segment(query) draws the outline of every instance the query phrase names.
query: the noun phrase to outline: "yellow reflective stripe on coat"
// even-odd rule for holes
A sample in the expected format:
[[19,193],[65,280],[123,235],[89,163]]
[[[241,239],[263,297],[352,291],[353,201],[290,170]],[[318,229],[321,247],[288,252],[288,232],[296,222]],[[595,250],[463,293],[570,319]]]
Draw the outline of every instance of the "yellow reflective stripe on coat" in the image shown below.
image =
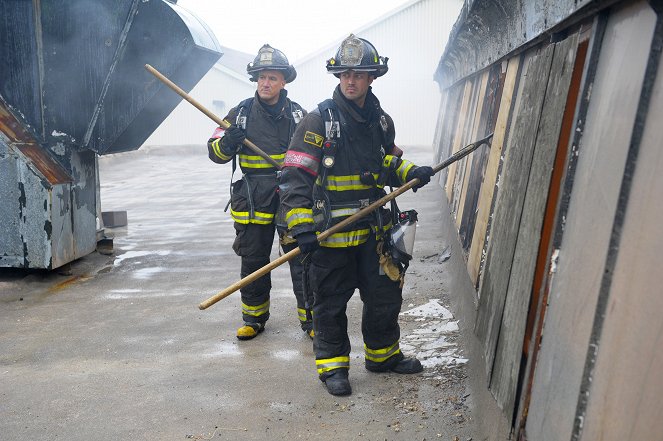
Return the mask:
[[228,156],[223,153],[220,148],[220,142],[221,138],[217,138],[219,139],[215,139],[212,143],[212,148],[216,156],[222,159],[223,160],[228,160],[232,159],[232,156]]
[[403,159],[402,158],[400,166],[396,169],[396,173],[402,184],[403,183],[407,182],[407,175],[410,170],[414,165],[415,164],[411,162]]
[[364,345],[365,349],[365,359],[375,362],[380,363],[385,361],[394,355],[400,353],[399,341],[390,346],[386,348],[378,349],[371,349]]
[[367,241],[371,230],[368,228],[364,229],[349,231],[348,232],[334,233],[319,243],[322,246],[332,248],[339,248],[344,247],[357,246]]
[[[261,156],[255,155],[248,155],[239,153],[239,163],[241,167],[246,168],[255,168],[259,169],[266,168],[274,168],[274,166]],[[280,154],[269,155],[273,160],[282,165],[285,157],[285,153]]]
[[349,369],[350,360],[348,356],[342,356],[326,359],[322,359],[316,360],[316,364],[318,375],[335,369],[344,368]]
[[257,317],[261,316],[269,312],[270,301],[268,301],[260,305],[254,306],[248,305],[242,302],[242,310],[243,314],[252,316]]
[[343,208],[341,209],[332,209],[331,212],[331,216],[332,218],[336,218],[354,215],[355,214],[361,210],[358,208]]
[[285,219],[289,230],[293,228],[293,227],[301,224],[314,223],[312,209],[308,208],[295,208],[290,210],[286,214]]
[[274,214],[255,211],[253,217],[250,217],[250,212],[241,212],[235,211],[231,209],[231,215],[234,221],[241,224],[256,224],[267,225],[272,223],[274,219]]
[[[336,191],[365,190],[375,188],[375,184],[365,184],[361,182],[359,175],[337,176],[331,175],[326,177],[325,186],[325,190]],[[377,174],[373,174],[375,180],[377,180],[378,176]]]

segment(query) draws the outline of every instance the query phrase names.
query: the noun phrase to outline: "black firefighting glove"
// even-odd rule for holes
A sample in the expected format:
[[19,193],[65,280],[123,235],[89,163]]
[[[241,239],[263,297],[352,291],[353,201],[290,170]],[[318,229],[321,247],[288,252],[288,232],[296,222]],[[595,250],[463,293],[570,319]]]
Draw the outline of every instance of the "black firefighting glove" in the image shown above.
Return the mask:
[[408,181],[413,179],[418,178],[420,182],[414,187],[413,186],[413,191],[415,192],[420,188],[429,183],[431,178],[434,174],[432,167],[428,166],[421,166],[414,169],[410,174],[409,172]]
[[302,254],[307,254],[313,252],[319,248],[319,243],[316,234],[311,231],[307,231],[294,236],[298,243],[298,245]]
[[244,130],[239,127],[235,125],[231,125],[228,129],[225,130],[224,136],[227,140],[227,144],[229,147],[233,147],[235,151],[240,150],[242,143],[246,137]]

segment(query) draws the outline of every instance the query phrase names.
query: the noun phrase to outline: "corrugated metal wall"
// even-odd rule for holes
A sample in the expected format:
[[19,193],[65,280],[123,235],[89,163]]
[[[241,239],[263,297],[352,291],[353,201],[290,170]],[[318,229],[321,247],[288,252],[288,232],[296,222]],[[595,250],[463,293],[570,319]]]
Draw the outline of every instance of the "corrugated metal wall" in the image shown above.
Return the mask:
[[[663,163],[661,113],[663,102],[661,66],[663,46],[663,6],[645,1],[626,1],[576,17],[570,17],[566,27],[545,38],[463,78],[444,91],[436,135],[436,155],[440,160],[475,139],[495,131],[490,151],[478,151],[450,167],[440,182],[445,188],[467,262],[468,273],[476,287],[479,307],[474,330],[484,346],[487,383],[507,418],[513,422],[518,439],[549,441],[659,439],[663,430],[663,411],[658,401],[663,393],[661,343],[663,325],[658,315],[663,307],[657,272],[663,236],[654,218],[659,218]],[[479,20],[490,11],[479,7],[471,20]],[[507,6],[518,9],[517,1]]]
[[[389,57],[389,72],[384,76],[375,80],[373,90],[386,112],[394,118],[396,129],[396,143],[402,145],[432,145],[439,107],[440,91],[433,78],[438,58],[442,53],[448,37],[461,5],[462,0],[418,0],[410,3],[393,15],[357,30],[355,34],[373,43],[381,56]],[[330,97],[339,80],[325,71],[326,60],[334,56],[341,40],[317,53],[297,63],[298,79],[289,86],[290,96],[308,110],[312,109],[320,102]]]
[[[144,146],[200,145],[205,145],[217,125],[210,119],[186,101],[184,99],[145,142]],[[242,78],[224,68],[217,65],[192,89],[189,95],[220,118],[224,117],[230,109],[244,99],[254,95],[255,91],[255,84],[249,81],[248,76]]]

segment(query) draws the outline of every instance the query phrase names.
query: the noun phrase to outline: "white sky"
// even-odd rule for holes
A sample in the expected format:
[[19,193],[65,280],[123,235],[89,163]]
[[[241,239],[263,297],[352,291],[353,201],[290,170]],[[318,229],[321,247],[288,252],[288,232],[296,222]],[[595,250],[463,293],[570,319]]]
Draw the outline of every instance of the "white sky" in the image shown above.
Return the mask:
[[401,5],[409,2],[409,0],[335,0],[331,1],[309,0],[247,0],[234,2],[219,0],[178,0],[177,4],[189,10],[206,22],[215,34],[221,45],[253,54],[265,43],[283,51],[291,63],[329,44],[346,36],[353,30],[373,21]]

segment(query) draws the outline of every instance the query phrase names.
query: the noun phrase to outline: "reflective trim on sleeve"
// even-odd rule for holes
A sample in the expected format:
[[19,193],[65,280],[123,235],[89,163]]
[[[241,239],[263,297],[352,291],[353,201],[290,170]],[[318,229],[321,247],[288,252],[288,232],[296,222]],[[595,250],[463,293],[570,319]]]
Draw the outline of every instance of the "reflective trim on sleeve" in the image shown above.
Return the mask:
[[382,363],[391,357],[401,352],[398,340],[394,344],[388,347],[380,349],[371,349],[364,345],[365,349],[365,359],[378,363]]
[[319,167],[319,159],[314,156],[302,152],[292,151],[287,151],[284,162],[284,167],[292,167],[299,168],[308,173],[314,176],[317,176]]
[[[254,168],[258,169],[271,168],[275,167],[265,159],[260,156],[256,155],[248,155],[240,153],[239,156],[239,163],[242,168]],[[283,164],[283,161],[285,157],[285,153],[280,154],[269,155],[273,160],[279,164]]]
[[312,209],[306,208],[296,208],[289,210],[286,214],[285,218],[289,231],[295,226],[308,223],[313,224],[314,222]]
[[329,248],[339,248],[357,246],[367,241],[371,230],[368,228],[364,229],[335,233],[320,242],[320,245]]
[[399,158],[394,157],[396,156],[390,155],[385,155],[384,159],[383,160],[383,167],[387,168],[391,168],[392,166],[392,162],[393,162]]
[[336,369],[342,368],[349,369],[350,365],[350,361],[349,356],[342,356],[326,359],[320,359],[316,360],[316,365],[318,374],[320,374]]
[[243,212],[235,211],[231,209],[231,215],[234,221],[241,224],[259,224],[264,225],[271,224],[274,219],[274,214],[270,213],[259,212],[257,211],[253,213],[253,217],[251,217],[249,212]]
[[414,163],[411,162],[406,160],[402,159],[400,165],[396,171],[396,173],[401,182],[402,183],[408,182],[407,181],[407,175],[411,168],[414,167]]
[[220,143],[219,145],[220,141],[221,138],[216,138],[212,143],[212,148],[216,156],[225,161],[229,161],[233,157],[231,156],[225,155],[221,150]]
[[269,312],[270,301],[268,301],[260,305],[254,306],[248,305],[242,302],[242,310],[243,314],[255,317],[261,316]]

